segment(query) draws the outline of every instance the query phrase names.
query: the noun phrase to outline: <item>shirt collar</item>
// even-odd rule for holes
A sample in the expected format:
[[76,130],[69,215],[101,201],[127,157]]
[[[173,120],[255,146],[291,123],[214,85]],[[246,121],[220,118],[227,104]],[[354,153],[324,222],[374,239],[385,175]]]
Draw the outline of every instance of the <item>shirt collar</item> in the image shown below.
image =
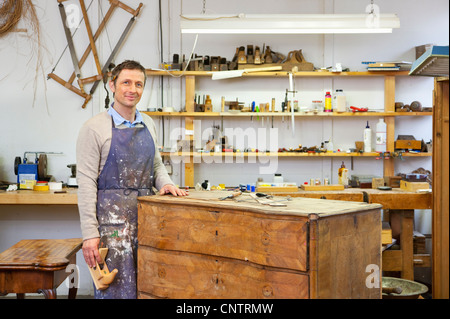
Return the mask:
[[133,127],[139,124],[143,123],[143,118],[140,112],[136,109],[135,121],[131,123],[131,122],[123,118],[113,107],[114,103],[113,102],[111,106],[108,110],[108,114],[110,114],[113,119],[115,125],[118,126],[122,124],[123,124],[128,127]]

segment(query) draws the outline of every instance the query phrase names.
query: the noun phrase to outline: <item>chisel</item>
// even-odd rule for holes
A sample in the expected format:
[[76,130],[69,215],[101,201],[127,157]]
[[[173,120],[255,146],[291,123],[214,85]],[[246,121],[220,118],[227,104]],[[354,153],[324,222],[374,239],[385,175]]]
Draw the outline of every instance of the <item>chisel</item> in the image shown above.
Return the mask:
[[235,192],[225,197],[221,198],[218,199],[223,200],[230,198],[234,198],[242,194],[242,192],[240,191],[236,192]]

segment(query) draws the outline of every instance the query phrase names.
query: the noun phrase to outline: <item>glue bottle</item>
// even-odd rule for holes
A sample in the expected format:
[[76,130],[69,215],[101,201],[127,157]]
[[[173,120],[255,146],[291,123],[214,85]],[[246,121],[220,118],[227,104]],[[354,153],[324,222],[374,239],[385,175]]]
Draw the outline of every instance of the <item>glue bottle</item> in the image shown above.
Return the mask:
[[332,105],[331,94],[330,92],[326,92],[325,99],[325,106],[324,111],[327,112],[332,112]]
[[369,126],[368,122],[367,120],[367,124],[365,129],[364,130],[364,152],[370,152],[372,151],[372,147],[371,143],[372,139],[372,132]]
[[345,166],[344,162],[342,162],[341,166],[338,171],[338,183],[341,185],[348,186],[348,170]]
[[337,112],[341,113],[346,111],[347,106],[346,105],[346,97],[342,89],[337,89],[335,94],[334,97],[334,108]]
[[384,119],[379,119],[379,121],[376,126],[376,144],[375,148],[376,152],[386,152],[386,129],[387,131],[386,123],[382,120]]

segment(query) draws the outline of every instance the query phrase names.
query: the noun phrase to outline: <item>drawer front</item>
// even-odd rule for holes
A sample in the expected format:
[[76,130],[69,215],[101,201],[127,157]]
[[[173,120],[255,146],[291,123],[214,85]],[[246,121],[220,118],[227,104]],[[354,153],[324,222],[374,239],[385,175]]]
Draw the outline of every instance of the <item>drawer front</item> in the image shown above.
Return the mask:
[[138,252],[138,289],[140,298],[167,298],[180,299],[184,298],[209,299],[219,298],[224,299],[286,299],[291,298],[304,299],[309,297],[309,277],[305,274],[293,271],[264,267],[246,262],[224,258],[187,253],[161,250],[140,246]]
[[138,236],[139,244],[160,249],[190,252],[236,259],[262,265],[304,271],[308,271],[308,223],[306,218],[298,218],[269,215],[257,214],[240,211],[224,210],[219,211],[196,207],[182,207],[178,205],[151,205],[141,203],[139,207],[139,217]]

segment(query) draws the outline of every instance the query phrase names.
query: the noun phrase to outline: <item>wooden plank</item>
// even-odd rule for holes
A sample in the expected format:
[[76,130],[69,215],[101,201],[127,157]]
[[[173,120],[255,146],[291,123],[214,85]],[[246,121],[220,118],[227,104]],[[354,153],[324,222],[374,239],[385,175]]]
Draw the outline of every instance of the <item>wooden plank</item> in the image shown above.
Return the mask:
[[317,191],[336,190],[343,190],[345,189],[344,185],[340,185],[336,184],[337,185],[301,185],[301,188],[306,191]]
[[429,189],[430,187],[430,185],[426,182],[409,182],[402,180],[400,182],[400,189],[405,190],[411,192],[415,192],[420,189]]
[[[195,112],[195,88],[196,84],[195,80],[195,76],[185,76],[185,83],[186,86],[185,91],[185,104],[186,112]],[[185,176],[185,186],[194,187],[195,185],[194,176],[194,162],[192,154],[189,159],[185,161],[185,168],[184,172]],[[194,117],[189,117],[185,117],[185,129],[189,131],[194,131]],[[188,135],[187,138],[189,141],[193,141],[193,135]]]
[[281,187],[273,186],[260,186],[256,188],[257,193],[258,192],[268,193],[275,192],[273,193],[280,192],[294,192],[298,191],[298,187],[296,186],[279,186]]
[[139,257],[138,264],[138,291],[159,298],[178,298],[213,299],[217,298],[224,299],[304,299],[308,298],[308,276],[302,273],[287,271],[277,268],[263,267],[250,263],[226,258],[161,250],[140,246],[138,252]]
[[44,204],[57,205],[77,205],[77,189],[64,189],[65,193],[59,193],[56,191],[43,191],[23,190],[11,191],[7,192],[3,191],[0,191],[0,204],[10,204],[15,205],[19,204],[40,205]]
[[381,294],[381,288],[367,288],[366,279],[372,273],[366,272],[367,266],[372,265],[381,269],[381,215],[377,209],[367,212],[336,217],[329,217],[318,220],[318,234],[320,244],[318,248],[318,272],[317,276],[318,284],[317,298],[380,298]]
[[402,266],[403,262],[402,253],[400,250],[384,250],[382,254],[382,270],[385,271],[402,271]]
[[436,78],[434,83],[435,87],[433,97],[433,145],[433,204],[432,235],[433,268],[432,266],[433,299],[449,299],[449,193],[449,150],[448,146],[449,140],[449,83],[448,78]]

